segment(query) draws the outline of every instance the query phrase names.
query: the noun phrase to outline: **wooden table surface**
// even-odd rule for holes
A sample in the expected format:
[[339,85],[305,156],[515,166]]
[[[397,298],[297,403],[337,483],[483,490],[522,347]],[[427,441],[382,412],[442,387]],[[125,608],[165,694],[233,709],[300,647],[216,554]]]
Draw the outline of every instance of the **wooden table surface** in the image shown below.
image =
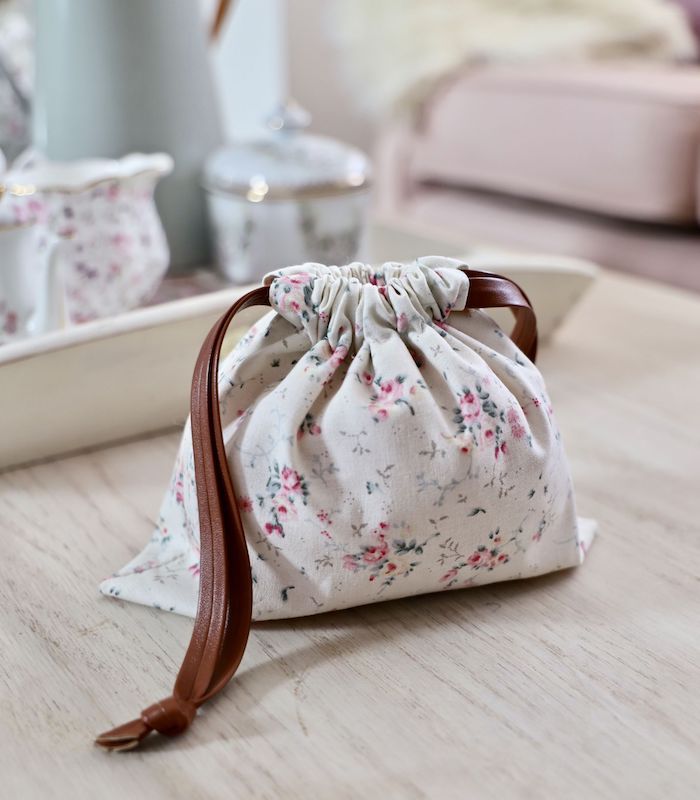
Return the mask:
[[580,513],[598,518],[601,532],[583,568],[534,580],[441,594],[255,628],[240,674],[185,736],[127,754],[106,754],[92,745],[92,736],[168,693],[192,626],[189,620],[98,596],[97,581],[137,551],[151,532],[179,439],[171,434],[10,472],[0,476],[0,652],[0,796],[10,798],[334,798],[698,798],[700,790],[700,298],[625,278],[605,275],[593,288],[540,358],[574,471]]

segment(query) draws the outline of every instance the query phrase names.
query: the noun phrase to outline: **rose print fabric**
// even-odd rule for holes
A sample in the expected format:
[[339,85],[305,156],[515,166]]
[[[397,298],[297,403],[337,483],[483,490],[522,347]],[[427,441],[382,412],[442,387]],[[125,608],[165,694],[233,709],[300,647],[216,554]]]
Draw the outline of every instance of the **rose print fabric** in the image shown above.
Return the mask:
[[[218,377],[227,454],[247,534],[254,584],[254,616],[257,620],[300,616],[389,599],[536,575],[581,564],[594,535],[594,523],[577,519],[569,471],[541,373],[483,311],[464,311],[470,282],[455,260],[427,256],[407,265],[389,263],[377,268],[357,263],[337,268],[308,263],[267,275],[273,311],[256,324],[223,363]],[[191,433],[187,425],[155,533],[142,553],[101,585],[103,593],[195,616],[199,566],[198,524]]]

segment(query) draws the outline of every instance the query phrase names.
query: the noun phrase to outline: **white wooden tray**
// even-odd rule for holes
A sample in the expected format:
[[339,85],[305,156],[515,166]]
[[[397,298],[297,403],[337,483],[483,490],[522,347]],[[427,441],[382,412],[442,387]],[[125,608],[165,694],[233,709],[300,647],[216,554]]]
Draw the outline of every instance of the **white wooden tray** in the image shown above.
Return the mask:
[[[1,347],[0,352],[0,469],[181,425],[188,413],[190,375],[202,340],[219,315],[250,287],[236,287],[162,304]],[[370,261],[408,260],[421,255],[435,254],[458,256],[474,267],[507,274],[521,284],[536,308],[542,341],[546,341],[595,277],[598,267],[576,259],[501,251],[492,247],[470,247],[442,234],[407,231],[391,226],[377,226],[371,231],[368,248]],[[229,347],[263,310],[247,310],[228,338]]]

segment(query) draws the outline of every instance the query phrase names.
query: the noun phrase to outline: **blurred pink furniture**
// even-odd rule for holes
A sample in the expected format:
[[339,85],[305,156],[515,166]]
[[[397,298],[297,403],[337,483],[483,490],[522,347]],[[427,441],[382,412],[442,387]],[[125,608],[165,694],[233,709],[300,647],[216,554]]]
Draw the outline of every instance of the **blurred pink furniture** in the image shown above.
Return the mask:
[[378,150],[378,201],[382,217],[422,221],[458,230],[476,241],[559,252],[588,258],[609,267],[646,276],[700,291],[700,68],[693,66],[608,64],[472,66],[441,86],[424,107],[418,120],[393,122],[384,127]]

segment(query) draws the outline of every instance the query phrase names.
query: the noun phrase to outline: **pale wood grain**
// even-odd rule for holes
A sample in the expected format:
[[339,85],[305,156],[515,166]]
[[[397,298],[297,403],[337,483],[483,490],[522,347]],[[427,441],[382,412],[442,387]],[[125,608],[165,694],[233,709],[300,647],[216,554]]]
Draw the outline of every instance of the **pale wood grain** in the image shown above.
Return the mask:
[[97,596],[98,579],[138,550],[151,529],[177,446],[178,435],[163,436],[12,472],[0,476],[0,526],[3,548],[0,563],[0,796],[24,798],[498,798],[695,798],[700,790],[700,578],[700,299],[628,279],[604,276],[541,358],[575,474],[580,512],[600,519],[601,534],[582,569],[539,579],[401,601],[303,620],[256,627],[239,676],[182,739],[156,743],[145,752],[110,756],[92,747],[91,736],[168,692],[191,628],[188,620]]

